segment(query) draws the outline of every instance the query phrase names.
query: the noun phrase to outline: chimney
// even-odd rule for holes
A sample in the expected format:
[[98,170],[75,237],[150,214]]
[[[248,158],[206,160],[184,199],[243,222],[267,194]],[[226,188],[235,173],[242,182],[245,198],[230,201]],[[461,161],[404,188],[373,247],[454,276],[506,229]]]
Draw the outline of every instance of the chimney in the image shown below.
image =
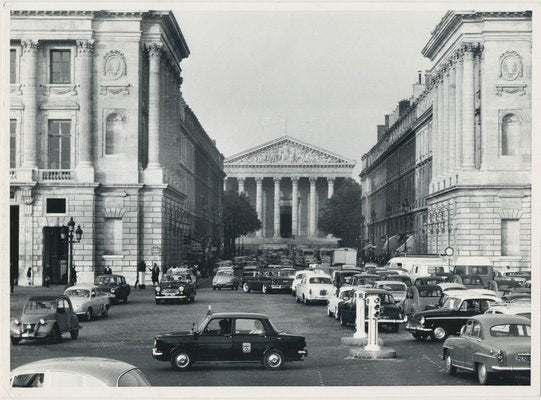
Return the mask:
[[422,71],[418,71],[418,84],[422,84]]
[[389,126],[389,115],[385,115],[384,118],[385,116],[385,126],[388,130]]

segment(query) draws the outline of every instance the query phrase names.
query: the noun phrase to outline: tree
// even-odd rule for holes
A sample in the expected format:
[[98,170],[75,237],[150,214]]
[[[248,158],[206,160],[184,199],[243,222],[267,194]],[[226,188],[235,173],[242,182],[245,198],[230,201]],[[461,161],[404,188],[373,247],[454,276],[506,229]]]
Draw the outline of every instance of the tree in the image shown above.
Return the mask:
[[261,228],[261,223],[258,218],[257,213],[244,193],[240,194],[233,190],[228,190],[224,192],[223,200],[224,218],[224,236],[225,252],[228,257],[235,256],[235,240],[239,237],[255,231]]
[[359,240],[362,228],[361,195],[361,186],[351,178],[347,178],[337,190],[331,198],[326,201],[321,211],[318,226],[324,233],[331,234],[340,239],[340,246],[357,248],[359,245]]

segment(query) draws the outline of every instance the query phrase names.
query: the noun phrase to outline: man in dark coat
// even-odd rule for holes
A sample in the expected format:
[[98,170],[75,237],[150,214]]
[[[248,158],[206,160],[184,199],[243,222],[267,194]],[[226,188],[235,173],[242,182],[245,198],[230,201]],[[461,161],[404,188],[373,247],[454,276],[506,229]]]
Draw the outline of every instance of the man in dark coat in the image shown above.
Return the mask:
[[156,286],[159,282],[159,274],[160,270],[157,264],[155,263],[154,262],[153,267],[151,270],[151,277],[153,285]]

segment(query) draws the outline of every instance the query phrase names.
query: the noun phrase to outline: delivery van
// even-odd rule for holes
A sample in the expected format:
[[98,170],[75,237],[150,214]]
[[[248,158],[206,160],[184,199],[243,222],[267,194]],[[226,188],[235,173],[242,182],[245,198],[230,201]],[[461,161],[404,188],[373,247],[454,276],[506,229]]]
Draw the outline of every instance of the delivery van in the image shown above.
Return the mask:
[[401,269],[406,270],[409,276],[414,280],[418,277],[426,276],[438,273],[450,272],[447,261],[437,256],[428,256],[424,257],[420,256],[413,257],[394,257],[389,260],[385,267],[389,269]]

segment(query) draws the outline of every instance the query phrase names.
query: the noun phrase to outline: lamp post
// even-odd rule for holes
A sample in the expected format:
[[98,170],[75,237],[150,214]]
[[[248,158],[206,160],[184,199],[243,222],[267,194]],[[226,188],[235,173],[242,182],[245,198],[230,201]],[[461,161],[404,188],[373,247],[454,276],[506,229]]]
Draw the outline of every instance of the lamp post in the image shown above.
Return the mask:
[[[375,229],[375,225],[374,227],[376,217],[376,213],[373,209],[371,212],[371,221],[370,219],[372,231],[371,240],[371,245],[374,246],[374,241]],[[374,257],[373,249],[371,246],[371,261],[373,261],[373,255]]]
[[67,277],[68,283],[67,281],[68,286],[72,286],[72,279],[73,257],[73,245],[74,239],[79,243],[81,240],[83,232],[80,225],[78,225],[77,230],[74,229],[76,224],[72,216],[67,225],[62,227],[61,232],[61,240],[67,240],[68,244],[69,257],[69,261]]

